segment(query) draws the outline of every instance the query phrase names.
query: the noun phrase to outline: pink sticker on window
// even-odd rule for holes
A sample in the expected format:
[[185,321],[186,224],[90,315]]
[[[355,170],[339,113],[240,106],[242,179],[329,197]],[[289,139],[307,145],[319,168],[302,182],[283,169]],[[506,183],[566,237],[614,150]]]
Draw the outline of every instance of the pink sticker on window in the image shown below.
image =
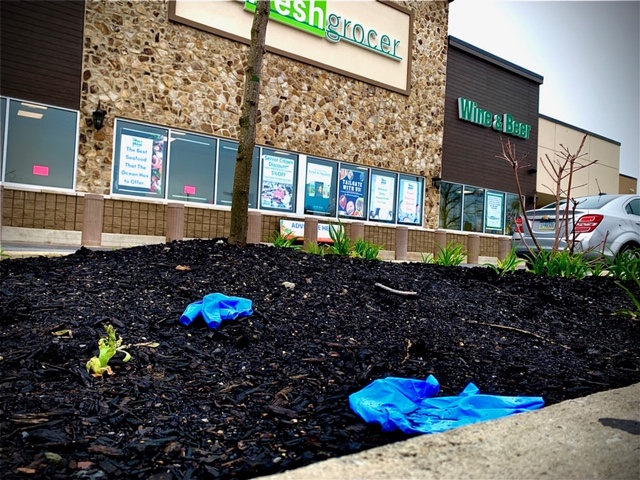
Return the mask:
[[185,185],[184,188],[184,194],[189,195],[195,195],[196,193],[196,187],[194,186]]
[[49,175],[49,167],[45,166],[34,165],[33,168],[33,173],[34,175],[47,176]]

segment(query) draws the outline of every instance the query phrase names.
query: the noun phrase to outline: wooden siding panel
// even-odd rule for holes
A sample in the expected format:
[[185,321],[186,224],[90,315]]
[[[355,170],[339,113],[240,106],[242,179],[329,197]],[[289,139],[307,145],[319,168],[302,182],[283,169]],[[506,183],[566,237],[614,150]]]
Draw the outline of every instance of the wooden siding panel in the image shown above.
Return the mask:
[[[515,144],[518,157],[527,156],[525,163],[536,165],[538,124],[539,85],[533,81],[489,63],[452,46],[448,51],[447,82],[445,104],[445,126],[443,142],[443,180],[515,193],[517,191],[511,166],[505,161],[497,158],[501,153],[500,138]],[[478,106],[495,114],[511,113],[516,120],[532,125],[531,137],[526,140],[506,135],[489,128],[482,127],[459,119],[457,100],[460,96],[478,102]],[[531,197],[535,192],[535,176],[527,173],[528,167],[519,172],[524,194]]]
[[38,0],[0,1],[0,64],[2,68],[0,79],[0,94],[7,96],[74,109],[80,109],[83,37],[85,0],[74,1],[54,0],[44,1]]

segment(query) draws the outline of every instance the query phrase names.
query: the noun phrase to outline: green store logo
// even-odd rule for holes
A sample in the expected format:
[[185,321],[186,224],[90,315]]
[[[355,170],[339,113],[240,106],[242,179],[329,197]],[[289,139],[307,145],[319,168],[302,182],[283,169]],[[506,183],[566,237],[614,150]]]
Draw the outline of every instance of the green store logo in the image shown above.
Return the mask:
[[[336,43],[342,40],[397,61],[402,61],[402,57],[398,56],[398,48],[401,40],[393,39],[385,34],[380,35],[375,29],[366,27],[361,24],[348,19],[334,13],[328,13],[327,0],[271,0],[270,19],[274,20],[307,33],[315,35]],[[257,0],[245,0],[245,11],[255,12]]]
[[506,134],[525,139],[530,139],[531,125],[515,120],[514,116],[508,113],[502,115],[498,114],[494,114],[490,111],[479,108],[477,102],[460,97],[458,100],[459,119],[473,123],[485,127],[491,127],[495,130]]

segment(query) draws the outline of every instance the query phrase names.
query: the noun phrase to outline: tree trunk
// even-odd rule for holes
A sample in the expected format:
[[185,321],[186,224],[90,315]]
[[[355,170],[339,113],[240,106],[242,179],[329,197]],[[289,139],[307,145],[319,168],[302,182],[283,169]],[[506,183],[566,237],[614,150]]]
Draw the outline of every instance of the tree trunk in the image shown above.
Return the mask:
[[271,2],[267,0],[259,0],[256,7],[251,32],[251,41],[249,49],[242,109],[240,120],[240,132],[239,145],[237,154],[232,199],[229,244],[243,246],[247,243],[248,215],[250,181],[255,143],[257,117],[260,93],[262,64],[265,46],[266,29],[270,11]]

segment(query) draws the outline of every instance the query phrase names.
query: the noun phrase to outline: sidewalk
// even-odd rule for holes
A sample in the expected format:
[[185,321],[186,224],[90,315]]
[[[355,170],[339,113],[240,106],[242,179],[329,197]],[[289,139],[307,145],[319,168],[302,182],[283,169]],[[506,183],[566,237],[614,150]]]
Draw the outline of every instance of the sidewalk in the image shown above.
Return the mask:
[[549,480],[582,479],[640,480],[640,383],[629,387],[603,392],[579,399],[567,401],[535,411],[432,435],[424,435],[401,442],[322,462],[279,474],[261,477],[261,480],[374,480],[482,479],[487,480],[542,479]]

